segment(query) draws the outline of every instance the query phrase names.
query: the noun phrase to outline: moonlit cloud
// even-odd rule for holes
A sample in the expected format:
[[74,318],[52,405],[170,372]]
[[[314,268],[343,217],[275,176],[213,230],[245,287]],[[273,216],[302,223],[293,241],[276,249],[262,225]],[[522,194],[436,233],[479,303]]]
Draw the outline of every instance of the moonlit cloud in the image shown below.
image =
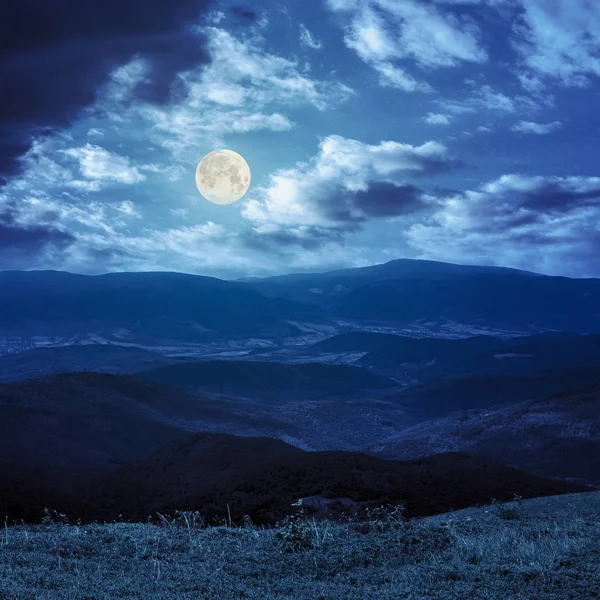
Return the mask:
[[[48,15],[50,30],[18,2],[10,5],[23,17],[0,42],[9,58],[0,65],[0,192],[0,268],[50,268],[92,273],[114,270],[173,270],[227,277],[274,274],[301,269],[321,270],[369,264],[400,257],[497,264],[556,273],[600,275],[597,149],[600,45],[597,3],[580,0],[327,0],[276,7],[260,0],[249,9],[234,4],[189,0],[172,3],[148,0],[146,19],[110,20],[106,2],[65,0]],[[238,204],[218,208],[199,197],[193,173],[202,155],[221,147],[239,150],[252,166],[252,188]],[[123,14],[135,17],[139,10],[134,0],[121,0]]]
[[304,24],[300,24],[300,42],[305,46],[312,49],[316,50],[320,50],[323,46],[321,41],[316,38]]
[[130,185],[144,181],[145,177],[131,162],[127,157],[120,156],[101,147],[87,143],[86,146],[64,150],[64,154],[77,160],[81,171],[82,175],[97,182],[102,182],[107,181]]
[[333,135],[320,140],[319,152],[310,162],[301,164],[294,168],[279,171],[270,176],[268,184],[254,192],[242,211],[242,216],[252,222],[257,232],[271,234],[285,228],[322,228],[334,230],[356,230],[358,224],[372,218],[395,215],[422,210],[430,205],[432,199],[407,181],[407,177],[441,172],[458,168],[461,163],[449,155],[446,146],[436,142],[427,142],[418,147],[385,140],[374,146]]
[[478,30],[474,23],[462,20],[458,16],[433,5],[405,0],[358,0],[351,2],[336,0],[326,0],[327,6],[335,13],[339,13],[346,21],[344,40],[347,46],[356,52],[361,59],[380,73],[381,84],[396,87],[405,91],[431,91],[431,86],[426,82],[418,82],[400,66],[395,61],[408,60],[422,68],[456,67],[462,63],[483,63],[487,61],[487,52],[480,44]]
[[584,0],[520,0],[523,8],[522,19],[514,26],[517,34],[514,44],[521,54],[527,67],[535,74],[556,79],[566,86],[582,87],[591,84],[592,78],[600,76],[600,4],[594,1]]
[[434,125],[446,125],[450,124],[451,120],[450,116],[448,115],[436,113],[429,113],[424,119],[426,123]]
[[197,33],[206,37],[211,63],[200,70],[182,73],[179,79],[186,90],[184,101],[166,108],[148,104],[134,106],[130,111],[150,123],[160,143],[176,154],[188,151],[195,145],[197,140],[207,136],[218,146],[224,135],[232,133],[245,133],[264,130],[283,132],[292,129],[295,123],[285,114],[290,108],[309,105],[320,111],[326,110],[344,101],[354,93],[349,87],[339,82],[313,79],[302,73],[296,61],[266,52],[261,46],[260,37],[254,37],[241,41],[226,31],[213,27],[200,27]]
[[512,131],[527,134],[546,135],[561,128],[562,126],[561,122],[556,121],[543,124],[527,121],[521,121],[512,127]]
[[420,251],[421,258],[501,265],[554,274],[595,273],[597,268],[598,245],[600,238],[600,177],[535,177],[510,174],[483,185],[478,189],[447,197],[441,204],[441,209],[430,217],[426,223],[412,225],[408,233],[409,244]]

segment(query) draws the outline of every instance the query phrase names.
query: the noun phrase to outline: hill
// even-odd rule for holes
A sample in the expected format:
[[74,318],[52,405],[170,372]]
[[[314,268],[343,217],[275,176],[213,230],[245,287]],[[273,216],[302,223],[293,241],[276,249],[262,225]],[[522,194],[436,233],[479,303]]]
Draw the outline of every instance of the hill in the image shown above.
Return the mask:
[[319,320],[321,314],[316,308],[281,299],[270,299],[239,284],[224,281],[214,278],[168,272],[113,273],[91,276],[54,271],[3,271],[0,275],[0,334],[7,336],[70,336],[83,333],[95,333],[119,341],[174,342],[205,341],[221,336],[251,336],[260,337],[292,335],[296,330],[286,322],[290,319],[308,317]]
[[327,498],[349,498],[357,502],[405,502],[408,516],[423,516],[474,505],[494,497],[508,499],[515,493],[527,497],[582,491],[590,488],[576,484],[544,479],[521,471],[462,453],[443,454],[411,461],[391,461],[352,452],[305,452],[277,440],[262,438],[238,438],[229,435],[195,434],[164,446],[150,457],[125,465],[89,488],[88,496],[113,514],[121,513],[129,519],[145,519],[155,511],[163,513],[181,509],[198,510],[208,517],[220,518],[228,515],[228,504],[232,519],[239,522],[246,513],[257,523],[272,523],[291,513],[290,505],[299,498],[321,495]]
[[582,335],[566,332],[550,332],[504,339],[492,336],[477,336],[459,339],[429,338],[415,338],[366,332],[355,332],[334,336],[313,345],[312,349],[319,353],[354,353],[362,351],[363,355],[357,358],[354,364],[362,365],[403,380],[408,379],[423,383],[436,379],[455,379],[459,377],[478,375],[524,375],[544,371],[597,366],[600,370],[600,335]]
[[42,377],[55,374],[73,372],[99,372],[121,374],[133,373],[142,369],[175,364],[179,361],[151,351],[138,348],[125,347],[112,344],[88,344],[86,345],[72,345],[57,347],[37,348],[17,353],[0,355],[0,382],[5,382]]
[[401,259],[378,265],[320,273],[282,275],[242,284],[269,297],[299,301],[326,308],[334,319],[348,321],[377,324],[397,325],[418,322],[429,322],[442,326],[449,323],[532,332],[550,329],[591,333],[600,332],[600,279],[576,279],[548,276],[507,268],[463,265],[417,260]]
[[290,402],[295,400],[349,397],[356,397],[368,391],[375,392],[394,389],[398,384],[389,378],[358,367],[317,363],[285,364],[273,362],[245,361],[200,361],[174,365],[137,373],[138,377],[163,384],[201,392],[256,399],[262,402]]
[[462,265],[437,261],[406,259],[396,259],[384,263],[363,267],[348,268],[318,273],[301,273],[281,275],[262,278],[253,278],[253,282],[272,282],[288,284],[290,283],[327,281],[331,279],[345,279],[350,280],[361,279],[371,281],[402,278],[409,279],[421,278],[428,279],[436,278],[440,279],[473,274],[516,274],[526,276],[542,276],[536,273],[515,269],[503,267],[472,265]]
[[539,331],[545,329],[567,330],[585,333],[597,332],[600,328],[600,279],[570,279],[562,277],[482,274],[442,280],[430,279],[395,280],[391,279],[365,284],[350,291],[340,299],[332,311],[339,318],[376,322],[411,322],[419,319],[438,323],[451,322],[509,328],[519,328],[525,331]]
[[495,267],[477,267],[420,261],[399,260],[381,265],[317,274],[294,275],[247,282],[231,282],[208,277],[168,272],[113,273],[91,276],[55,271],[0,271],[0,353],[37,345],[64,345],[89,342],[133,344],[149,348],[177,348],[218,343],[225,349],[233,342],[248,350],[262,345],[308,345],[328,335],[377,327],[396,332],[407,327],[413,330],[426,329],[430,334],[442,334],[449,327],[463,335],[469,331],[535,333],[550,329],[583,333],[600,332],[600,280],[545,276]]
[[477,408],[482,409],[500,405],[509,405],[528,400],[540,399],[582,385],[592,384],[600,381],[600,366],[568,367],[537,372],[530,374],[508,375],[499,374],[471,376],[434,380],[383,398],[409,408],[425,420],[447,415],[453,412]]
[[69,489],[131,460],[142,457],[155,450],[162,444],[188,432],[177,423],[181,419],[197,417],[202,413],[196,396],[126,376],[86,373],[74,373],[0,385],[0,459],[5,472],[36,470],[45,473],[44,478],[60,484],[61,489]]
[[548,477],[572,478],[600,487],[600,372],[597,383],[579,389],[575,387],[544,399],[490,408],[469,410],[442,418],[422,422],[398,432],[383,443],[372,444],[364,450],[381,457],[400,459],[412,459],[440,452],[467,452]]

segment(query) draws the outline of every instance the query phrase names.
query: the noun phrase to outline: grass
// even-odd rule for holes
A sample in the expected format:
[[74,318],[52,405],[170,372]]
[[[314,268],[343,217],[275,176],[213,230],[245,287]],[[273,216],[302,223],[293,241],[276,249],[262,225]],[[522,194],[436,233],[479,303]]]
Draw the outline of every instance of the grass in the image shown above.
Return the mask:
[[0,538],[0,600],[34,600],[67,599],[87,600],[138,599],[225,600],[241,599],[270,600],[419,600],[424,599],[447,600],[555,600],[600,598],[600,507],[596,515],[555,517],[536,517],[522,513],[518,496],[513,503],[490,505],[471,510],[406,521],[401,508],[372,510],[362,522],[315,521],[302,511],[270,528],[258,528],[248,521],[238,528],[227,525],[206,528],[199,513],[179,512],[173,516],[161,515],[159,524],[114,523],[79,525],[56,524],[61,515],[49,513],[45,525],[5,525]]

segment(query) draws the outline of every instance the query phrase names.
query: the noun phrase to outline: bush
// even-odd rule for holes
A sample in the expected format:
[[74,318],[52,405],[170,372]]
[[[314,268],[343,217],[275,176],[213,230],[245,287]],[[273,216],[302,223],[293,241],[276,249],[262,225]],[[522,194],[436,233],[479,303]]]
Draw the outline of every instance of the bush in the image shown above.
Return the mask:
[[66,514],[60,513],[56,510],[45,507],[44,510],[44,516],[42,519],[42,524],[47,525],[53,524],[57,524],[70,525],[70,521]]
[[384,506],[372,508],[366,508],[365,510],[368,520],[374,529],[381,532],[393,530],[397,529],[405,523],[406,519],[404,515],[405,507],[403,504],[398,504],[391,506]]
[[295,552],[322,547],[324,542],[328,537],[328,523],[320,530],[314,518],[308,519],[307,511],[302,505],[301,500],[291,505],[301,509],[295,514],[287,517],[275,525],[279,528],[275,535],[281,546],[287,552]]
[[496,498],[492,498],[492,504],[495,514],[500,518],[506,520],[520,520],[522,516],[521,512],[519,508],[522,503],[522,497],[514,493],[514,497],[511,505],[500,503]]

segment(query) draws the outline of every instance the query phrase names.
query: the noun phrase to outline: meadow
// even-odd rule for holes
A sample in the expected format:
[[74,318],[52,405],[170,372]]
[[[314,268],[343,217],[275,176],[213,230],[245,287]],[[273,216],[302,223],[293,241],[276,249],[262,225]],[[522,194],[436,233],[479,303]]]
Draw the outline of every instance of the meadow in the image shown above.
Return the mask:
[[242,526],[221,525],[206,527],[199,513],[190,511],[158,516],[157,522],[72,524],[60,523],[61,516],[48,510],[44,524],[34,525],[5,523],[0,544],[0,600],[98,600],[135,599],[228,600],[238,599],[267,600],[497,600],[575,600],[600,598],[600,492],[590,492],[500,503],[492,499],[488,505],[427,517],[406,519],[401,506],[374,508],[360,519],[317,520],[300,507],[295,515],[278,522],[275,527],[254,526],[248,519]]

